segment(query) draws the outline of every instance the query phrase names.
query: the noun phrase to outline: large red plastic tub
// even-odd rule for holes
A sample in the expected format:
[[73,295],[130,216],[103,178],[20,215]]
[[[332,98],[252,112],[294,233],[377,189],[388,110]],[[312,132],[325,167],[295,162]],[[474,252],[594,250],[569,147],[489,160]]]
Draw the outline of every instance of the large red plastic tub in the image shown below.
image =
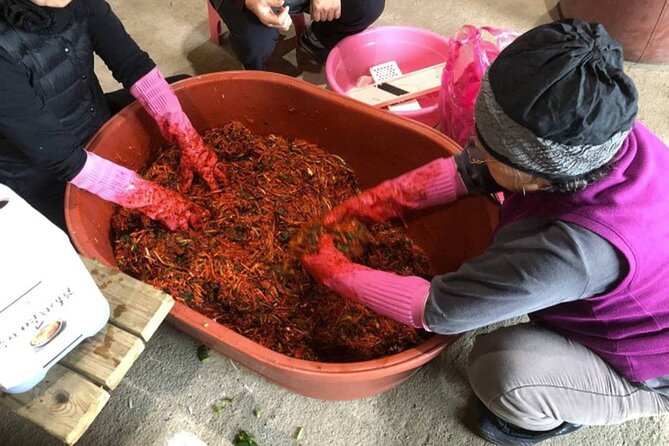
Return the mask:
[[[366,188],[441,156],[448,156],[460,150],[451,140],[427,126],[392,115],[298,80],[277,74],[258,72],[225,72],[191,78],[173,85],[177,95],[196,128],[202,132],[237,119],[259,135],[273,133],[292,138],[302,138],[317,144],[345,159],[357,173],[362,187]],[[351,399],[374,395],[397,385],[455,341],[456,337],[435,335],[416,347],[378,360],[338,364],[299,360],[269,350],[177,302],[168,319],[181,330],[271,380],[297,393],[322,399]],[[487,245],[497,218],[496,207],[485,198],[467,198],[453,205],[408,221],[407,234],[425,250],[436,272],[456,270],[462,262],[482,252]],[[155,150],[165,144],[151,118],[135,103],[123,110],[103,126],[90,142],[88,149],[132,169],[141,169],[152,159]],[[110,239],[110,220],[114,206],[86,192],[69,185],[66,194],[66,220],[74,243],[81,254],[98,260],[111,267],[116,267]]]

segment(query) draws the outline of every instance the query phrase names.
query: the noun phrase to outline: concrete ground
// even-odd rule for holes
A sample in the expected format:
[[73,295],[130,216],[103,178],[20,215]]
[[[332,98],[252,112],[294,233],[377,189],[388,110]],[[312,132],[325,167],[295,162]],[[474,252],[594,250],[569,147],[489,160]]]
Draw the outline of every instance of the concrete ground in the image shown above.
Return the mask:
[[[262,446],[303,445],[324,446],[378,445],[389,446],[484,444],[464,426],[472,419],[469,409],[473,395],[467,384],[464,366],[475,333],[467,334],[455,345],[400,386],[379,396],[356,401],[332,402],[315,400],[291,393],[219,355],[202,364],[196,357],[198,342],[164,324],[116,391],[102,413],[78,444],[89,446],[122,446],[164,445],[178,432],[191,433],[210,445],[229,445],[240,428],[251,431]],[[110,0],[111,4],[131,34],[151,55],[165,74],[184,73],[202,73],[240,68],[227,44],[217,47],[209,42],[204,0]],[[557,0],[470,0],[457,2],[452,0],[387,0],[387,7],[378,24],[400,24],[422,27],[443,34],[452,34],[463,24],[487,25],[524,30],[550,20],[548,12]],[[651,418],[608,427],[587,427],[567,437],[553,440],[551,445],[669,445],[669,418]],[[665,140],[669,140],[669,65],[659,66],[628,64],[627,71],[635,81],[641,95],[639,118]],[[0,445],[57,445],[50,437],[12,414],[0,411]],[[295,67],[294,41],[281,42],[273,67],[287,74],[299,75],[309,82],[324,84],[324,78],[319,69],[306,63]],[[106,90],[118,87],[101,63],[97,71]],[[213,404],[225,397],[235,401],[216,414],[212,409]],[[299,442],[292,437],[299,426],[303,428],[303,436]],[[261,412],[257,419],[253,414],[254,408]]]

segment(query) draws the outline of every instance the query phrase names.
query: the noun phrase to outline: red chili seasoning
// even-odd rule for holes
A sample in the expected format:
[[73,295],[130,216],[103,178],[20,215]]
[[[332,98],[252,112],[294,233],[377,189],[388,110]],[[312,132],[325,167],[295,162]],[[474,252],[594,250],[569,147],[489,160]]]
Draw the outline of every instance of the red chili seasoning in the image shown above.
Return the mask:
[[[321,229],[313,222],[334,206],[360,191],[354,173],[341,159],[308,142],[271,135],[263,137],[256,136],[238,122],[205,133],[204,138],[225,165],[228,178],[227,187],[213,192],[198,178],[185,197],[209,211],[210,217],[197,229],[170,231],[135,211],[119,208],[112,219],[115,255],[121,270],[166,292],[201,313],[270,349],[293,357],[324,362],[348,362],[374,359],[402,351],[421,342],[427,334],[377,314],[361,305],[346,300],[313,280],[299,264],[296,253],[308,250]],[[371,267],[404,275],[429,276],[429,267],[425,255],[398,227],[377,225],[367,229],[358,224],[339,228],[336,238],[339,248],[354,261]],[[173,190],[179,189],[179,150],[175,145],[162,149],[158,158],[145,172],[144,177]]]

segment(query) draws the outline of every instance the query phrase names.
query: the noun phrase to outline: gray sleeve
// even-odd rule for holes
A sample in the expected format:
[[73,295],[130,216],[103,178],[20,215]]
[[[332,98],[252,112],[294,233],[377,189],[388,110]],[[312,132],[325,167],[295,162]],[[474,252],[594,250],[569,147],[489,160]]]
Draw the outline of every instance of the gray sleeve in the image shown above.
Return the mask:
[[433,279],[425,311],[426,325],[435,332],[446,334],[460,333],[562,303],[601,294],[613,288],[626,275],[627,263],[615,247],[605,240],[587,229],[560,221],[545,219],[528,219],[508,225],[500,230],[489,249],[482,255],[466,262],[455,272],[437,276]]

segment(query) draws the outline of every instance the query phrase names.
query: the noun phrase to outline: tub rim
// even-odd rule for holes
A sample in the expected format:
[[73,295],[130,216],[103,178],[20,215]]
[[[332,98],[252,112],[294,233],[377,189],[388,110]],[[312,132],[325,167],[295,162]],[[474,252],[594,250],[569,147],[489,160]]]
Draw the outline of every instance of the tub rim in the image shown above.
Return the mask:
[[[297,373],[300,377],[327,378],[329,382],[345,382],[361,379],[368,380],[398,375],[411,370],[416,371],[421,366],[432,360],[461,336],[434,334],[416,346],[395,354],[372,360],[344,363],[329,363],[299,359],[271,350],[211,319],[176,300],[168,318],[169,323],[198,342],[208,343],[184,331],[180,324],[184,324],[205,337],[209,337],[225,344],[239,354],[247,355],[251,360],[272,368],[291,373]],[[391,124],[407,128],[434,141],[436,145],[452,155],[461,150],[457,144],[445,135],[422,123],[404,118],[394,113],[369,106],[321,87],[282,74],[252,71],[226,71],[193,76],[172,84],[173,90],[177,92],[193,87],[225,80],[251,80],[280,84],[292,89],[303,90],[346,108],[355,107],[359,113],[381,119]],[[66,221],[73,242],[79,253],[83,252],[81,248],[85,243],[76,229],[83,216],[83,211],[76,205],[76,196],[84,192],[68,184],[65,191]],[[95,134],[87,144],[87,148],[97,144],[118,126],[124,125],[124,120],[137,112],[142,106],[135,101],[108,120]],[[252,370],[278,383],[284,387],[290,387],[275,377],[255,367],[244,364]],[[93,245],[94,258],[107,266],[118,270],[118,266],[107,261]],[[231,358],[243,363],[237,358]]]

